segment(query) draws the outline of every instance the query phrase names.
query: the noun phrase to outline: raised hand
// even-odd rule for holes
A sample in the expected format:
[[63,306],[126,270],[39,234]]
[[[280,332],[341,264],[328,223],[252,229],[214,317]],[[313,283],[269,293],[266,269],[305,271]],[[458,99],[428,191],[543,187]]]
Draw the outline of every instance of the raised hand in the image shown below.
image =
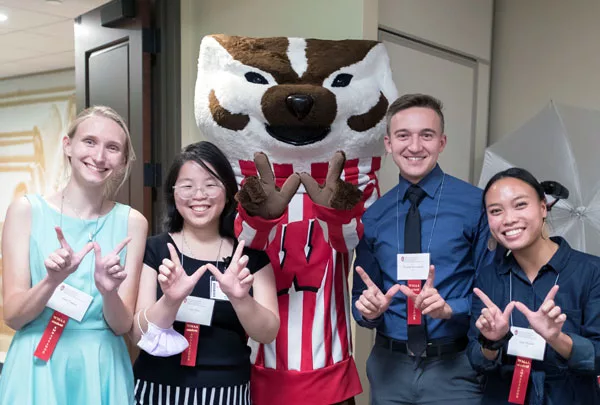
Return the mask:
[[367,289],[363,291],[361,295],[355,304],[356,307],[363,317],[363,318],[372,320],[377,318],[388,309],[395,294],[399,292],[401,286],[398,284],[393,285],[385,294],[376,286],[361,266],[357,266],[356,271],[366,285]]
[[440,319],[449,319],[452,315],[452,310],[434,286],[435,268],[432,264],[429,270],[428,277],[420,293],[416,294],[406,285],[401,286],[400,291],[407,296],[408,299],[412,299],[416,308],[421,311],[422,315],[427,315],[433,318]]
[[97,242],[92,243],[95,253],[95,265],[94,278],[97,289],[103,295],[117,290],[120,285],[126,277],[126,272],[120,262],[120,258],[119,254],[127,245],[131,241],[131,237],[128,236],[116,246],[114,250],[109,254],[103,257],[100,246]]
[[240,241],[232,257],[230,264],[223,274],[219,269],[210,263],[206,265],[209,270],[219,284],[222,291],[230,300],[235,299],[241,299],[249,296],[249,291],[254,281],[254,277],[246,266],[248,262],[248,256],[242,254],[244,246],[244,241]]
[[474,292],[486,307],[481,310],[481,314],[474,325],[479,329],[483,336],[492,341],[497,341],[503,338],[508,332],[510,328],[510,315],[515,306],[515,302],[510,302],[502,312],[483,291],[477,288],[474,288]]
[[266,219],[272,219],[280,217],[285,211],[289,203],[298,189],[300,182],[300,178],[297,174],[293,174],[286,179],[281,189],[276,186],[273,172],[269,161],[266,155],[261,152],[256,152],[254,159],[255,165],[259,176],[251,176],[247,178],[236,195],[235,198],[250,215],[255,216],[259,216]]
[[325,185],[321,185],[308,173],[304,172],[300,174],[300,179],[312,201],[318,205],[341,210],[350,210],[359,202],[362,196],[362,191],[356,186],[341,180],[340,178],[346,159],[345,155],[343,151],[337,151],[330,160],[326,177]]
[[562,313],[560,307],[556,305],[554,299],[559,288],[556,284],[549,291],[538,311],[532,312],[527,306],[520,302],[515,303],[516,309],[523,313],[529,322],[531,328],[544,338],[548,342],[553,342],[561,333],[563,325],[567,318],[566,314]]
[[167,245],[170,255],[170,259],[163,259],[162,263],[159,267],[158,281],[165,298],[171,303],[179,305],[184,298],[190,295],[194,287],[207,269],[205,265],[201,266],[191,275],[187,275],[182,266],[175,247],[170,242]]
[[76,271],[83,258],[93,249],[93,245],[91,242],[86,244],[82,250],[76,253],[75,253],[67,242],[60,227],[56,226],[55,229],[58,240],[60,244],[60,248],[51,253],[45,260],[44,263],[48,273],[48,277],[57,284],[59,284],[65,280],[69,275]]

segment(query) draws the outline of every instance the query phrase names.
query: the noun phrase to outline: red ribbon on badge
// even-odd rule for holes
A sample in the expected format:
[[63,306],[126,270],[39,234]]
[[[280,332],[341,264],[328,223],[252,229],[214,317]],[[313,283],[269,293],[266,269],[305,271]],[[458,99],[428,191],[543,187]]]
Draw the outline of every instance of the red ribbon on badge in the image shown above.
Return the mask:
[[200,325],[192,323],[186,323],[185,325],[184,336],[188,342],[189,346],[181,355],[181,365],[186,366],[194,367],[196,364],[197,351],[199,336]]
[[69,317],[57,311],[54,311],[50,320],[34,353],[34,356],[44,361],[48,361],[49,360],[68,321]]
[[[422,318],[421,311],[415,307],[413,299],[408,298],[407,305],[407,325],[420,325],[422,322]],[[413,292],[418,295],[421,291],[421,284],[422,284],[421,280],[408,280],[407,285],[411,290]]]
[[524,405],[530,373],[531,372],[532,360],[528,358],[518,356],[516,360],[508,402],[516,404]]

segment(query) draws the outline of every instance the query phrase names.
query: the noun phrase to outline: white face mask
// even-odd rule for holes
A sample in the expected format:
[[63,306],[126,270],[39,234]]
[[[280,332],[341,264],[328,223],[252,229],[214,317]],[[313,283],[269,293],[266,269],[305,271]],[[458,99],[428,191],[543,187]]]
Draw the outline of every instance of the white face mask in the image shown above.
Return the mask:
[[159,327],[148,320],[146,314],[146,309],[143,310],[144,317],[148,325],[148,329],[146,333],[143,332],[140,321],[140,313],[138,313],[137,318],[138,326],[142,335],[141,339],[137,344],[138,347],[151,355],[159,357],[167,357],[181,353],[189,346],[187,339],[172,328],[164,329]]

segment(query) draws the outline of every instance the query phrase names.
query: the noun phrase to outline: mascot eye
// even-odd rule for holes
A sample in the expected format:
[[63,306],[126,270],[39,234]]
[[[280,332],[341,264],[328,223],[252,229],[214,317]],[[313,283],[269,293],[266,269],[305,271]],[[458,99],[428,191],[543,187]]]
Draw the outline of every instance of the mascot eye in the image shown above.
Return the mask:
[[246,80],[251,83],[260,84],[268,84],[268,82],[265,77],[258,73],[254,72],[249,72],[245,74],[245,76]]
[[353,77],[353,75],[344,73],[337,75],[333,81],[332,86],[333,87],[345,87],[349,85]]

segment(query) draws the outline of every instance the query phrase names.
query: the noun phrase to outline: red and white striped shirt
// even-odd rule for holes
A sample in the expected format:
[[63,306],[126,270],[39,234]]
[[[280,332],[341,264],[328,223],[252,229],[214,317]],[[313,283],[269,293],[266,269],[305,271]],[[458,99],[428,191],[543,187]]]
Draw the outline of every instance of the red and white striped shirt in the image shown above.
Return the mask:
[[[287,212],[280,218],[272,220],[249,216],[240,206],[235,228],[237,235],[253,248],[265,250],[269,256],[275,273],[280,317],[280,329],[274,342],[264,345],[251,340],[253,369],[251,386],[253,403],[257,405],[304,404],[327,405],[339,402],[359,394],[362,390],[352,355],[350,323],[350,309],[351,301],[347,282],[354,249],[362,235],[363,229],[360,218],[365,209],[380,196],[375,173],[380,169],[380,157],[347,160],[341,179],[358,186],[363,192],[363,201],[350,211],[341,211],[315,205],[301,185],[289,204]],[[294,171],[293,164],[274,164],[273,169],[277,185],[281,187],[283,183]],[[257,175],[254,162],[240,161],[234,169],[240,183],[245,177]],[[311,175],[322,185],[327,174],[328,162],[311,164]]]

